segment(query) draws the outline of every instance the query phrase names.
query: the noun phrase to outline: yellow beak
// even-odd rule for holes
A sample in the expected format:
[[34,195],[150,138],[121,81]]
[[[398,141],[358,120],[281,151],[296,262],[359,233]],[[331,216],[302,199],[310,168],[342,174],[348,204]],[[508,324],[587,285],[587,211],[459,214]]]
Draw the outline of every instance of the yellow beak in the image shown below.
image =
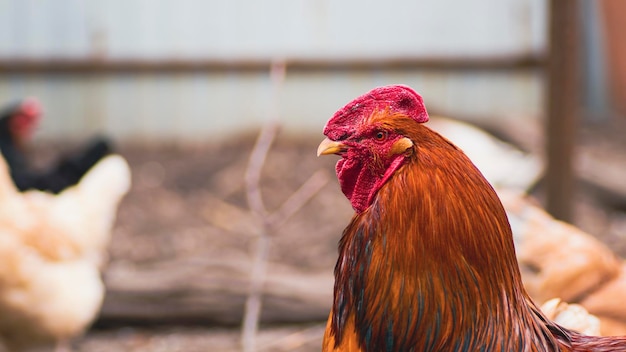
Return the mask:
[[327,138],[325,138],[320,144],[318,147],[317,152],[317,156],[324,155],[334,154],[346,151],[348,149],[347,148],[343,143],[339,142],[333,141]]

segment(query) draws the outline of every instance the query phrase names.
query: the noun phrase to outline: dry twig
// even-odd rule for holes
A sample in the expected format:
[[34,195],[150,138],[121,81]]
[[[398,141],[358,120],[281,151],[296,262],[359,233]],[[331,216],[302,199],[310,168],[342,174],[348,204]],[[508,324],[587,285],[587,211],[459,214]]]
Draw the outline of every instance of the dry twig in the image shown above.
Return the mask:
[[245,352],[253,352],[257,350],[256,338],[260,318],[262,287],[265,281],[271,235],[316,194],[329,181],[326,172],[319,171],[314,174],[295,192],[286,200],[278,210],[270,214],[265,207],[261,191],[261,172],[272,143],[278,131],[277,113],[278,109],[278,92],[283,83],[285,75],[285,63],[280,60],[272,64],[271,75],[274,90],[273,107],[273,119],[262,130],[252,151],[246,172],[246,193],[249,208],[258,219],[262,227],[256,245],[251,273],[249,294],[246,301],[242,329],[242,347]]
[[242,344],[244,352],[251,352],[256,351],[256,337],[261,309],[261,298],[262,286],[265,280],[269,249],[269,238],[271,229],[267,220],[267,212],[264,205],[260,188],[260,174],[268,152],[277,130],[275,124],[267,125],[261,132],[253,149],[246,174],[247,193],[247,198],[250,209],[260,220],[262,229],[257,240],[251,272],[249,293],[246,302],[245,306],[242,330]]

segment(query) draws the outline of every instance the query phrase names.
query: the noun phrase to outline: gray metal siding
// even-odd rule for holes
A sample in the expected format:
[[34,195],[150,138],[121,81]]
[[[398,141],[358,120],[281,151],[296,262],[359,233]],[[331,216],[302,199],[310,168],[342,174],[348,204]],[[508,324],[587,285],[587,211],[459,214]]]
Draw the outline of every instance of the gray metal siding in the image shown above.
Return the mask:
[[[545,0],[485,0],[466,2],[448,0],[392,1],[352,0],[337,1],[327,0],[206,1],[198,0],[54,0],[0,0],[0,60],[17,58],[46,60],[62,58],[107,60],[128,59],[140,60],[203,59],[223,60],[316,59],[454,58],[509,57],[520,55],[541,55],[545,46]],[[226,69],[222,72],[66,73],[0,73],[0,103],[30,94],[42,99],[47,114],[39,134],[45,136],[68,136],[102,131],[123,138],[180,138],[200,139],[258,126],[270,113],[271,88],[267,73],[257,70],[243,72]],[[288,128],[318,131],[332,112],[352,97],[377,85],[401,82],[411,84],[423,94],[431,110],[474,116],[503,114],[537,116],[542,108],[542,77],[533,70],[480,72],[412,70],[339,70],[288,73],[279,109]]]

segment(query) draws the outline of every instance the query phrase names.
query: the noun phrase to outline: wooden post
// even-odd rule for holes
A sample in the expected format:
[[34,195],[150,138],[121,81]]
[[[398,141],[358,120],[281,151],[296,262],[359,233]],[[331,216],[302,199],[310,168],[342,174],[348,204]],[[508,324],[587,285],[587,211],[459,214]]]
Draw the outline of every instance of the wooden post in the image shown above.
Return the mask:
[[578,0],[550,0],[549,29],[549,54],[547,72],[547,102],[546,147],[547,164],[546,177],[546,209],[556,218],[567,221],[571,221],[573,217],[573,203],[575,191],[575,177],[573,169],[573,158],[578,122],[578,113],[580,104],[578,72],[580,68],[579,63],[578,40]]

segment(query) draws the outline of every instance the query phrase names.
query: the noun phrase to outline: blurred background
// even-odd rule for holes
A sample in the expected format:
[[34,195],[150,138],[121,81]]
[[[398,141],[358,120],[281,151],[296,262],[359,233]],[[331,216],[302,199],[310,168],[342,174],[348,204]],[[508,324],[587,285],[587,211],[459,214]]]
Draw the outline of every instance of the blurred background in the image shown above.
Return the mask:
[[[4,0],[2,4],[2,27],[0,43],[3,75],[1,90],[4,101],[32,94],[40,98],[50,116],[42,123],[41,137],[65,137],[98,130],[122,138],[185,140],[206,140],[207,135],[216,136],[259,127],[268,114],[270,98],[269,65],[271,59],[287,59],[289,72],[280,101],[280,110],[285,126],[297,131],[319,130],[329,115],[349,97],[378,85],[401,81],[412,86],[423,94],[431,109],[470,116],[523,114],[537,117],[543,108],[541,66],[547,43],[547,1],[481,1],[475,4],[430,1],[381,3],[377,2],[273,1],[257,4],[242,0],[225,3],[187,0],[179,2],[110,1],[64,1],[47,4],[37,2]],[[588,20],[598,25],[599,13]]]
[[[626,41],[626,3],[616,0],[583,0],[567,2],[540,0],[411,1],[301,0],[232,1],[168,0],[58,0],[50,3],[34,0],[0,0],[0,105],[32,96],[40,102],[44,113],[27,152],[35,168],[47,168],[58,156],[71,151],[97,134],[109,138],[115,151],[129,162],[133,186],[120,204],[113,228],[104,277],[107,293],[101,313],[88,333],[72,342],[76,351],[239,351],[239,327],[260,237],[270,238],[258,350],[318,350],[330,301],[336,244],[353,211],[338,189],[333,172],[333,160],[318,160],[314,155],[325,122],[340,106],[377,85],[407,83],[423,96],[431,115],[441,115],[477,126],[520,150],[541,165],[524,188],[557,218],[570,221],[614,249],[618,255],[626,255],[626,138]],[[281,126],[262,169],[260,187],[267,212],[285,220],[278,226],[263,227],[263,215],[250,209],[246,172],[258,130],[275,121]],[[284,203],[306,183],[311,193],[292,216],[280,212]],[[272,64],[280,66],[278,76],[270,74]],[[487,158],[487,164],[498,165],[502,161]]]

